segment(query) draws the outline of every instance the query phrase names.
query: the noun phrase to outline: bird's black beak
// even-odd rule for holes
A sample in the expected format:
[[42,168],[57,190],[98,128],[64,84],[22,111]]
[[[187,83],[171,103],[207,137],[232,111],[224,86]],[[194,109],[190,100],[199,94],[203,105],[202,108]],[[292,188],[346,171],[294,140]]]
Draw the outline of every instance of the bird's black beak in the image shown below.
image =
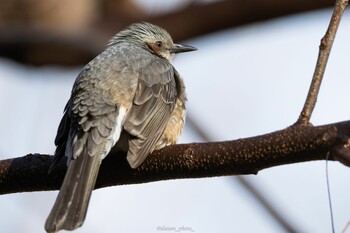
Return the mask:
[[180,53],[185,52],[196,51],[197,49],[197,48],[190,46],[186,45],[174,44],[174,47],[170,49],[170,52],[173,53]]

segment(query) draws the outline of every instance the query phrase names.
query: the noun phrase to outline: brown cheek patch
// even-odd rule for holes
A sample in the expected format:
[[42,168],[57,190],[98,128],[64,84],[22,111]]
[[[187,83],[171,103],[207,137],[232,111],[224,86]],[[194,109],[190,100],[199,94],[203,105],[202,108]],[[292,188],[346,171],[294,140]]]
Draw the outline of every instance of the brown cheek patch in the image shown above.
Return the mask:
[[158,54],[157,51],[157,46],[155,44],[149,43],[146,42],[147,47],[153,52],[153,53]]

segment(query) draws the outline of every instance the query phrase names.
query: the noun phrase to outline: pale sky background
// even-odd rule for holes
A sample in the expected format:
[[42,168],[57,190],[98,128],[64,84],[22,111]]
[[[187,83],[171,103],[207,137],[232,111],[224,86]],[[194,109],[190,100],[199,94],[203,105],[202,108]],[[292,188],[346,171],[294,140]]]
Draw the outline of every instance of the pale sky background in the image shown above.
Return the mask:
[[[184,42],[198,48],[197,52],[182,54],[175,59],[174,65],[185,80],[188,96],[188,113],[216,140],[227,140],[259,135],[284,128],[295,122],[303,105],[316,62],[319,43],[328,25],[332,11],[325,10],[273,20],[216,33]],[[74,232],[81,233],[102,232],[106,233],[123,232],[176,232],[162,227],[175,228],[181,232],[207,233],[216,232],[281,232],[281,230],[251,196],[231,177],[178,180],[110,187],[94,191],[84,226]],[[24,66],[0,57],[0,142],[0,159],[18,157],[33,152],[53,154],[54,150],[54,137],[73,83],[81,68],[71,69],[55,66],[37,68]],[[331,227],[325,179],[325,161],[281,166],[264,170],[257,175],[245,176],[261,189],[301,232],[331,232]],[[349,73],[350,39],[350,15],[346,12],[341,23],[330,58],[312,121],[316,125],[326,124],[349,119],[350,77]],[[57,195],[57,191],[12,194],[0,196],[0,232],[44,232],[44,223]],[[336,231],[340,233],[350,219],[350,169],[338,163],[329,162],[329,171]],[[199,141],[187,126],[180,142]]]

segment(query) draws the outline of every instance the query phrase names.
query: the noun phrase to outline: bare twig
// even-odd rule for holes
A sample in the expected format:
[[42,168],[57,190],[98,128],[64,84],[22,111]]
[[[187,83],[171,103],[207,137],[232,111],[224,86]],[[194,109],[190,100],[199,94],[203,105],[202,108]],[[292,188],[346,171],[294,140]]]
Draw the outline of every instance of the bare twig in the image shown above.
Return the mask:
[[[111,154],[103,160],[96,186],[98,188],[115,185],[142,183],[162,180],[186,178],[196,178],[218,176],[249,174],[254,174],[263,169],[279,165],[316,160],[324,160],[327,152],[337,147],[343,147],[338,153],[350,153],[350,149],[346,145],[350,136],[350,121],[315,127],[304,125],[297,125],[272,133],[255,137],[230,141],[203,143],[197,143],[169,146],[154,152],[148,157],[141,166],[136,169],[130,168],[124,156]],[[64,177],[66,167],[64,162],[51,174],[47,175],[52,156],[46,155],[33,154],[22,157],[0,161],[0,194],[20,192],[51,190],[58,190]],[[337,153],[332,153],[329,160],[338,160]],[[350,161],[343,163],[349,166]]]
[[346,233],[347,231],[350,227],[350,219],[345,226],[341,233]]
[[296,123],[297,124],[309,124],[310,119],[314,108],[316,104],[319,91],[326,67],[329,56],[336,34],[342,16],[345,9],[348,4],[348,0],[336,0],[336,4],[327,30],[325,35],[322,39],[319,48],[319,53],[317,62],[313,77],[306,100],[304,106]]

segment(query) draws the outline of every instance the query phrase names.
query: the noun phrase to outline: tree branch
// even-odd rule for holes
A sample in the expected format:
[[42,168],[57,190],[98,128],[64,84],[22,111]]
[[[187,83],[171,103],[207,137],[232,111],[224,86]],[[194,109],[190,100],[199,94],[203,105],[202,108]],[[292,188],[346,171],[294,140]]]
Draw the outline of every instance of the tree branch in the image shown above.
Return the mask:
[[[95,189],[114,185],[142,183],[163,180],[186,178],[196,178],[231,175],[254,174],[263,169],[285,164],[325,159],[327,151],[331,151],[330,160],[338,160],[348,166],[350,165],[349,152],[350,121],[315,127],[306,125],[297,125],[265,135],[231,141],[204,143],[196,143],[175,145],[166,147],[161,150],[152,153],[138,169],[131,169],[123,155],[112,153],[103,160]],[[66,167],[63,162],[52,174],[47,175],[52,156],[36,154],[31,154],[21,157],[0,161],[0,194],[20,192],[52,190],[58,190],[64,177]]]
[[[321,42],[319,58],[306,103],[297,123],[291,127],[265,135],[231,141],[204,143],[195,143],[170,146],[154,152],[144,162],[138,169],[131,169],[125,158],[125,154],[112,153],[103,160],[98,179],[95,188],[100,188],[115,185],[142,183],[162,180],[186,178],[195,178],[230,175],[255,174],[262,169],[285,164],[325,159],[327,153],[331,152],[329,159],[338,161],[350,167],[350,121],[336,123],[328,125],[315,127],[308,124],[314,107],[329,54],[342,13],[348,1],[344,0],[337,2],[328,31]],[[66,171],[66,167],[64,161],[48,176],[48,170],[53,156],[37,154],[31,154],[21,157],[0,161],[0,194],[20,192],[51,190],[57,190],[60,186]]]
[[[215,1],[205,4],[191,4],[187,7],[162,15],[147,15],[134,6],[125,8],[119,1],[99,1],[101,11],[96,10],[96,19],[92,22],[86,22],[86,26],[78,24],[73,32],[63,30],[67,28],[71,28],[74,23],[66,20],[61,20],[62,16],[56,16],[59,12],[63,11],[67,12],[65,4],[59,4],[55,7],[50,7],[51,11],[45,14],[38,14],[29,10],[28,5],[35,9],[35,5],[18,1],[16,7],[8,9],[4,7],[3,11],[12,17],[1,20],[1,7],[0,11],[0,55],[5,56],[23,63],[38,65],[52,64],[73,65],[85,64],[104,48],[106,43],[112,35],[121,30],[131,23],[141,21],[147,21],[166,28],[170,33],[175,41],[187,39],[225,29],[250,23],[303,12],[325,8],[334,5],[332,0],[299,0],[287,1],[265,0],[253,0],[249,1]],[[55,16],[59,18],[62,25],[57,26],[46,17]],[[34,23],[38,21],[47,23],[49,27],[42,27]],[[28,12],[34,19],[28,18]],[[65,8],[59,11],[57,7]],[[24,8],[20,13],[19,8]]]
[[319,47],[319,53],[317,62],[313,77],[306,100],[303,108],[296,124],[309,124],[310,119],[314,108],[316,104],[319,91],[324,74],[329,56],[336,34],[342,16],[345,9],[348,4],[348,0],[337,0],[334,9],[329,25],[324,37],[321,39],[321,43]]

